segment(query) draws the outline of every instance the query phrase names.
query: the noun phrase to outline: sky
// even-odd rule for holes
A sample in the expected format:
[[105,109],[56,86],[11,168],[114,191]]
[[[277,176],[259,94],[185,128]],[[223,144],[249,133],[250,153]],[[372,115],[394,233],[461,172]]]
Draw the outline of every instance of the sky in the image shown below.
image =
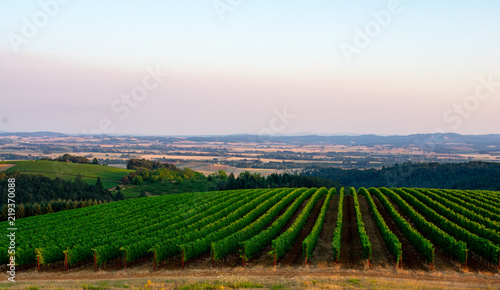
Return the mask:
[[402,135],[418,133],[453,132],[464,134],[500,134],[500,1],[433,0],[345,1],[335,0],[289,1],[241,0],[144,1],[118,0],[55,0],[23,1],[0,1],[0,131],[14,132],[51,131],[76,134],[205,135],[240,134],[361,134]]

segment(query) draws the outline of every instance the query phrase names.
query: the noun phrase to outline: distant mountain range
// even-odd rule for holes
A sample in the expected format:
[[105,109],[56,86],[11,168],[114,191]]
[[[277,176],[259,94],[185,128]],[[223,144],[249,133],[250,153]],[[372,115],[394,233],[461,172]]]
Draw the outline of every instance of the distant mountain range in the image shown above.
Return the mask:
[[348,135],[322,136],[317,135],[295,136],[268,136],[246,135],[236,135],[205,137],[195,136],[187,138],[188,140],[197,141],[238,142],[251,142],[264,143],[270,141],[279,143],[304,145],[311,144],[363,146],[387,145],[397,147],[416,147],[422,150],[427,151],[446,153],[451,153],[476,152],[483,153],[500,152],[500,134],[478,135],[463,135],[452,133],[438,133],[434,134],[423,134],[401,135],[388,136],[370,135],[346,136]]
[[48,131],[28,132],[8,132],[0,131],[0,136],[10,136],[29,137],[69,137],[70,135],[62,133],[52,132]]
[[[312,135],[290,136],[265,136],[246,134],[225,135],[187,136],[147,136],[125,135],[121,137],[134,137],[140,139],[170,142],[181,139],[198,142],[247,142],[266,143],[271,142],[304,145],[310,144],[368,146],[385,145],[397,147],[417,147],[423,150],[428,151],[448,153],[459,152],[478,152],[483,153],[500,152],[500,134],[476,135],[464,135],[453,133],[437,133],[433,134],[421,134],[403,135],[383,136],[371,134],[365,135]],[[1,132],[0,136],[39,137],[60,137],[83,136],[52,132],[45,131],[43,132]],[[119,137],[116,135],[110,136],[101,135],[93,137],[101,138],[108,137]]]

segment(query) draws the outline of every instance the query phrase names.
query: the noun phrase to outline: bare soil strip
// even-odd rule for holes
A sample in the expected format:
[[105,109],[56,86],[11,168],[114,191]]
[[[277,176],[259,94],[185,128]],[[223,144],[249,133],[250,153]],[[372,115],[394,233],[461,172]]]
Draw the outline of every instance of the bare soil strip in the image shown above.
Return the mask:
[[346,195],[344,202],[344,216],[341,241],[341,258],[340,258],[342,265],[347,268],[358,268],[361,264],[361,256],[362,250],[361,243],[357,226],[357,222],[353,198],[354,197],[350,195]]
[[[435,247],[435,251],[434,266],[439,270],[449,270],[460,271],[460,264],[456,261],[453,260],[451,256],[446,253],[442,248],[431,240],[430,237],[422,233],[421,233],[424,237],[431,241]],[[415,225],[400,209],[389,197],[388,199],[391,203],[400,214],[402,216],[416,229]]]
[[[268,254],[271,250],[271,244],[269,244],[262,252],[251,259],[250,260],[249,266],[254,266],[259,267],[264,266],[270,266],[274,264],[274,259]],[[280,234],[287,230],[293,223],[310,199],[311,198],[307,198],[302,204],[299,208],[290,219],[285,226]]]
[[0,164],[0,172],[4,171],[18,164]]
[[313,258],[308,262],[316,264],[319,267],[323,267],[332,266],[334,262],[333,259],[333,251],[332,242],[336,225],[338,213],[338,205],[340,197],[340,194],[335,194],[330,201],[329,206],[325,215],[325,218],[319,240],[313,255]]
[[392,256],[387,248],[383,239],[374,220],[368,203],[364,195],[358,195],[359,205],[360,203],[360,209],[363,216],[363,220],[367,234],[372,245],[372,257],[369,263],[373,266],[379,266],[383,267],[388,266],[395,265],[395,257]]
[[[433,243],[436,249],[435,254],[435,267],[455,269],[454,270],[458,271],[462,270],[470,272],[494,272],[497,270],[494,268],[489,268],[486,264],[481,262],[479,257],[475,257],[469,252],[467,263],[467,269],[461,269],[461,265],[456,261],[455,261],[451,255],[446,253],[443,249],[434,243]],[[414,226],[410,219],[403,214],[400,210],[398,206],[391,201],[393,205],[408,222]],[[430,238],[422,233],[423,236],[430,240]]]
[[402,245],[403,254],[402,269],[418,270],[422,270],[426,269],[424,260],[412,246],[409,242],[404,236],[387,212],[376,196],[372,195],[372,199],[373,198],[378,210],[384,219],[386,223],[390,229],[398,238]]
[[326,195],[325,195],[321,198],[320,198],[313,208],[307,221],[305,225],[302,229],[297,239],[292,247],[279,261],[280,264],[285,265],[299,265],[304,262],[304,258],[302,244],[304,240],[310,233],[315,224],[320,212],[324,202]]

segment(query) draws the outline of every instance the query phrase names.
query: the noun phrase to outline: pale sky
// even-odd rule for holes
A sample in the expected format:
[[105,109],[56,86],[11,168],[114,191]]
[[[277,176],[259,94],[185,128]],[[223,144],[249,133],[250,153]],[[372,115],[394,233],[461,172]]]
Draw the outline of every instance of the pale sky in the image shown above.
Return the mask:
[[316,0],[310,1],[258,0],[150,1],[45,0],[31,1],[4,0],[0,2],[0,131],[51,131],[74,133],[181,135],[318,133],[400,134],[429,133],[437,131],[470,134],[500,133],[500,1],[437,0],[365,1]]

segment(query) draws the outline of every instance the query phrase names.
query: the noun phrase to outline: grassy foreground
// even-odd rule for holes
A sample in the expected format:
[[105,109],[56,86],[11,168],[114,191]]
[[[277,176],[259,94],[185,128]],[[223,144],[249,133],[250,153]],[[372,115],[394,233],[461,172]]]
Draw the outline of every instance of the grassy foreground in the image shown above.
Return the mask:
[[[91,277],[85,274],[80,277],[74,276],[78,273],[57,274],[50,273],[46,279],[41,277],[43,273],[22,273],[16,283],[0,282],[0,289],[499,289],[500,281],[492,277],[488,277],[481,274],[472,274],[424,273],[381,271],[370,271],[366,273],[362,271],[345,271],[326,273],[319,273],[302,269],[267,269],[267,273],[248,271],[236,273],[232,271],[201,271],[150,273],[139,271],[100,272]],[[25,278],[33,277],[33,281],[26,282]]]

